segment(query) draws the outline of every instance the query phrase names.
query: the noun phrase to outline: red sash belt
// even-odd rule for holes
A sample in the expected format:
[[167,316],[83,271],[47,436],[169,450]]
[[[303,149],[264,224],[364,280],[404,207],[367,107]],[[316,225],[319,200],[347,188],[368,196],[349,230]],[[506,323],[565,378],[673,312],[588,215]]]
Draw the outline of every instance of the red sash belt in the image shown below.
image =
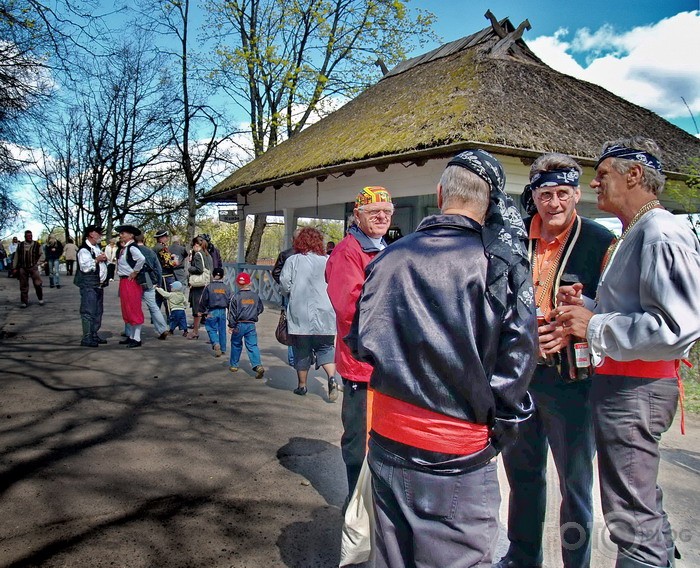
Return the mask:
[[410,446],[434,452],[459,455],[470,455],[484,449],[489,443],[489,430],[487,426],[469,422],[431,411],[374,391],[371,426],[374,431],[387,438]]
[[676,378],[679,389],[679,399],[681,411],[681,433],[685,435],[685,424],[684,403],[685,393],[679,370],[681,361],[688,367],[692,367],[689,361],[685,360],[661,361],[652,362],[639,360],[624,362],[616,361],[606,357],[601,365],[595,368],[596,374],[616,375],[623,376],[656,379]]
[[668,378],[676,378],[679,360],[665,361],[647,361],[637,360],[621,362],[606,357],[601,365],[595,368],[595,374],[615,375],[633,377],[657,379]]

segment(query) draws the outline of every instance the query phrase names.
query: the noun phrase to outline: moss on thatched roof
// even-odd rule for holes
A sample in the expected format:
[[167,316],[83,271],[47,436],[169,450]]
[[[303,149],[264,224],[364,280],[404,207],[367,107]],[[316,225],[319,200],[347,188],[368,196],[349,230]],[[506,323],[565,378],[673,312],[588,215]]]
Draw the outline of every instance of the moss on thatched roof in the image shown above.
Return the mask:
[[397,72],[398,67],[346,105],[238,170],[216,186],[205,196],[204,201],[231,199],[238,193],[305,180],[314,177],[376,165],[445,156],[475,143],[502,154],[533,157],[547,151],[558,151],[572,155],[591,165],[604,141],[639,134],[655,138],[664,152],[664,167],[667,172],[682,172],[690,157],[700,156],[700,141],[647,109],[635,105],[597,86],[560,73],[539,62],[520,39],[516,46],[518,53],[495,57],[488,50],[502,39],[487,29],[461,41],[465,48],[442,50],[448,55],[416,58]]

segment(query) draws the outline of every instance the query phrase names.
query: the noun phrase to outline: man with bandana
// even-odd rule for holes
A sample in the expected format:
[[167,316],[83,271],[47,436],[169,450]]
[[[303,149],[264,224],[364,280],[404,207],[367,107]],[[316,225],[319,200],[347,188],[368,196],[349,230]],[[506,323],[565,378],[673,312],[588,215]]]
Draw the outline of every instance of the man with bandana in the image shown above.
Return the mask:
[[[534,568],[542,566],[543,558],[542,546],[547,495],[546,476],[548,446],[552,453],[559,476],[562,499],[560,514],[563,567],[568,568],[586,568],[590,566],[591,542],[594,439],[589,396],[591,381],[589,377],[579,380],[574,362],[569,360],[566,339],[541,317],[539,329],[540,357],[529,389],[535,403],[535,414],[519,429],[517,442],[503,451],[503,461],[510,486],[508,522],[509,549],[496,568]],[[540,315],[549,314],[555,305],[557,291],[561,283],[581,282],[584,286],[583,295],[593,301],[603,260],[614,235],[596,222],[580,217],[575,210],[581,196],[579,181],[582,170],[572,157],[551,152],[537,158],[530,168],[530,184],[526,187],[521,199],[530,217],[526,222],[530,237],[528,249],[535,288],[535,303]]]
[[489,566],[498,536],[499,489],[495,457],[506,442],[514,437],[517,426],[534,411],[527,387],[536,363],[538,347],[532,285],[524,242],[526,235],[521,217],[505,193],[504,171],[494,157],[481,150],[466,150],[449,161],[437,187],[437,202],[442,214],[424,218],[415,232],[396,241],[370,265],[348,342],[357,358],[373,365],[370,385],[374,393],[368,459],[372,474],[376,527],[376,567],[433,566]]
[[560,288],[557,298],[561,305],[555,311],[557,324],[568,334],[587,339],[595,371],[591,395],[603,514],[612,540],[618,546],[616,568],[666,568],[674,565],[676,552],[668,519],[663,508],[663,494],[657,483],[660,460],[659,443],[661,436],[672,424],[679,398],[679,364],[700,335],[700,245],[690,229],[662,207],[658,199],[665,183],[657,143],[647,138],[635,137],[606,143],[596,166],[596,176],[589,185],[597,192],[598,208],[617,217],[622,223],[623,233],[610,250],[602,272],[594,305],[589,307],[581,296],[581,283]]
[[[365,277],[365,268],[387,245],[384,237],[390,226],[394,208],[390,193],[383,187],[375,186],[365,188],[356,196],[354,212],[355,223],[349,228],[348,233],[336,246],[326,265],[325,276],[329,298],[336,314],[337,346],[335,353],[336,368],[343,381],[344,388],[341,415],[344,430],[341,440],[341,450],[346,469],[349,490],[348,497],[352,495],[366,454],[367,436],[367,415],[368,397],[367,388],[372,370],[370,365],[356,360],[342,340],[348,333],[356,310],[356,302],[361,292]],[[329,398],[333,396],[331,389],[336,387],[329,382]]]

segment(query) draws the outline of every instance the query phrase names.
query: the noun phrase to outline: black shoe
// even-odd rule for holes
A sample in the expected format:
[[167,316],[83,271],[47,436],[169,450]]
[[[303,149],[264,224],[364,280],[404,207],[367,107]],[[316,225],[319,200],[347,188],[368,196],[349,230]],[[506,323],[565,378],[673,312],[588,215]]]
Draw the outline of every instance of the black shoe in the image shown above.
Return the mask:
[[140,341],[131,340],[129,344],[128,343],[127,348],[133,348],[140,347],[142,346],[142,342]]
[[336,402],[338,398],[338,391],[337,384],[334,378],[328,379],[328,397],[330,402]]
[[542,568],[542,564],[528,564],[520,563],[507,557],[503,557],[498,563],[494,564],[492,568]]
[[82,340],[80,344],[81,346],[86,347],[96,348],[99,346],[97,342],[94,341],[90,341]]
[[56,285],[56,288],[59,289],[62,287],[60,285]]
[[119,344],[122,345],[127,345],[131,343],[132,341],[132,339],[128,337],[127,337],[124,339],[119,341]]
[[107,341],[104,339],[96,335],[96,336],[93,337],[93,340],[100,345],[107,344]]
[[54,288],[54,285],[52,284],[51,283],[50,288]]
[[167,331],[165,331],[159,335],[158,338],[160,340],[166,340],[169,334],[169,332]]

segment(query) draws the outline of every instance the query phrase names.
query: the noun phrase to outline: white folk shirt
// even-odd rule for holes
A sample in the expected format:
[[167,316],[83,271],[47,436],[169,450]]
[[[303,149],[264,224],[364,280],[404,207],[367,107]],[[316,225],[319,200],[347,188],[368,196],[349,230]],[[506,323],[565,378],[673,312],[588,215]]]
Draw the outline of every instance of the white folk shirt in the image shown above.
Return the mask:
[[100,282],[104,282],[107,275],[107,268],[104,262],[97,263],[93,258],[93,254],[95,257],[101,254],[102,251],[98,245],[94,245],[86,240],[85,243],[90,249],[90,251],[81,247],[78,252],[77,258],[79,266],[79,270],[83,272],[90,272],[99,267],[99,276]]
[[132,246],[130,250],[132,258],[136,263],[133,269],[127,262],[127,247],[135,243],[132,239],[122,247],[117,263],[117,274],[120,276],[128,276],[134,271],[140,271],[143,267],[146,260],[144,256],[140,251],[138,246]]

